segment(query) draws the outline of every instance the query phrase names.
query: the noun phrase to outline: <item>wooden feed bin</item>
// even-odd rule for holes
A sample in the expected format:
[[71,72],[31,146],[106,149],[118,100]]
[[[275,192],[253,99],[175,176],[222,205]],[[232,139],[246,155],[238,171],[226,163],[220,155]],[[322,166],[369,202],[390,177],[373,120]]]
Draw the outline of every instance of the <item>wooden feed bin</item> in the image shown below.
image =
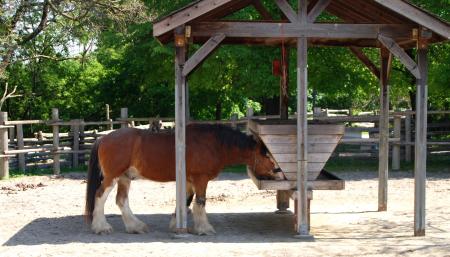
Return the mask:
[[[265,144],[277,163],[284,173],[287,179],[283,181],[263,180],[258,180],[249,169],[249,174],[259,189],[280,190],[295,190],[296,186],[297,172],[297,124],[296,120],[284,120],[268,119],[266,120],[253,120],[249,122],[249,127],[252,133],[259,137]],[[345,132],[345,126],[333,124],[308,124],[308,182],[308,190],[339,190],[344,188],[344,181],[322,170]]]

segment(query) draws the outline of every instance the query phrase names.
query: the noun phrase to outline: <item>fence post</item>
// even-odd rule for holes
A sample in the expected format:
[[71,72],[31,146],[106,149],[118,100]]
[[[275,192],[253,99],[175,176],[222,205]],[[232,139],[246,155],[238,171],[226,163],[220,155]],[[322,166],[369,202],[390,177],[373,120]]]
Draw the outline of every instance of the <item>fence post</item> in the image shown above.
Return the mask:
[[[0,179],[8,179],[9,177],[9,157],[7,157],[5,151],[8,151],[8,128],[3,127],[1,128],[0,129],[0,154],[4,156],[0,158]],[[5,126],[5,123],[8,119],[8,113],[6,112],[0,112],[0,126]]]
[[121,108],[121,113],[120,120],[125,123],[123,123],[121,124],[121,128],[125,128],[129,126],[128,123],[127,118],[128,120],[128,108]]
[[109,126],[108,124],[107,126],[107,130],[113,130],[112,118],[111,120],[110,115],[110,108],[109,104],[106,104],[106,120],[110,122]]
[[[79,121],[83,124],[80,124],[79,129],[79,149],[81,150],[85,150],[85,144],[86,146],[85,139],[85,130],[84,119],[82,119]],[[86,164],[85,163],[85,154],[83,153],[81,153],[80,158],[82,165]]]
[[73,149],[72,156],[72,167],[74,168],[78,168],[79,164],[79,151],[80,131],[80,120],[73,120],[70,122],[74,125],[72,125],[73,131],[72,130],[73,136],[73,140],[72,151]]
[[[22,124],[18,124],[16,128],[17,144],[17,149],[19,150],[23,150],[24,148],[23,130],[23,126]],[[25,155],[24,153],[19,153],[18,156],[18,166],[20,171],[25,171],[26,168]]]
[[237,126],[236,122],[238,119],[238,115],[237,113],[233,113],[231,116],[231,127],[233,128],[237,128]]
[[[53,124],[53,170],[55,175],[61,174],[60,173],[60,154],[58,153],[59,149],[59,127],[57,124]],[[55,123],[59,122],[59,110],[56,108],[52,108],[52,122]]]
[[248,107],[246,113],[247,122],[246,126],[246,130],[247,134],[250,134],[249,123],[254,115],[254,111],[252,107]]
[[409,112],[406,113],[405,122],[405,161],[407,162],[411,162],[411,121],[411,113]]
[[[397,142],[393,144],[392,153],[392,169],[395,170],[399,170],[400,168],[400,142]],[[394,118],[394,138],[401,138],[401,120],[402,116],[398,115],[395,115]]]
[[9,130],[9,140],[12,145],[15,143],[15,129],[14,127],[10,127]]

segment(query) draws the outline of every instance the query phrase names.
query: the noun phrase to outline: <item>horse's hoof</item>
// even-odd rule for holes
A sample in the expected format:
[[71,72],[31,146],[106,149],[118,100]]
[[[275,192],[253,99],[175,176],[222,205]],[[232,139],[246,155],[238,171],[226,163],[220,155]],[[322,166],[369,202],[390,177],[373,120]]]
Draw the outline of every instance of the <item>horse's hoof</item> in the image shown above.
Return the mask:
[[113,228],[112,227],[109,223],[105,223],[100,226],[93,226],[92,229],[95,234],[102,235],[107,235],[112,233],[113,232]]
[[209,224],[205,224],[207,225],[196,226],[193,228],[193,232],[198,235],[215,235],[216,233],[216,232],[213,227]]
[[126,229],[127,233],[134,234],[144,234],[149,232],[149,228],[145,223],[141,222],[137,223],[132,226],[126,227]]

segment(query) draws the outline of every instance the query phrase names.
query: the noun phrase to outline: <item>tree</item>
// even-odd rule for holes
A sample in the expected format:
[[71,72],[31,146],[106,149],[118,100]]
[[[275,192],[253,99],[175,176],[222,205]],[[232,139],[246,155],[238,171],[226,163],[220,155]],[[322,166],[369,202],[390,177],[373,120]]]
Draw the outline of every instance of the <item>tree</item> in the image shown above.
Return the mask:
[[[131,22],[138,22],[148,18],[145,6],[140,1],[136,0],[117,1],[113,0],[93,0],[89,1],[79,0],[22,0],[18,1],[9,0],[0,2],[1,25],[0,30],[0,54],[1,58],[0,67],[0,78],[7,78],[5,72],[8,66],[13,62],[20,60],[28,60],[38,58],[46,58],[55,60],[66,59],[70,54],[69,44],[78,41],[85,43],[89,38],[93,38],[104,28],[113,24],[118,29],[126,27]],[[53,42],[52,47],[62,46],[67,51],[59,51],[57,56],[53,55],[36,54],[28,55],[23,53],[30,53],[22,50],[28,47],[28,44],[47,30],[57,33],[60,39],[66,39],[62,42]],[[92,50],[86,47],[85,51]]]

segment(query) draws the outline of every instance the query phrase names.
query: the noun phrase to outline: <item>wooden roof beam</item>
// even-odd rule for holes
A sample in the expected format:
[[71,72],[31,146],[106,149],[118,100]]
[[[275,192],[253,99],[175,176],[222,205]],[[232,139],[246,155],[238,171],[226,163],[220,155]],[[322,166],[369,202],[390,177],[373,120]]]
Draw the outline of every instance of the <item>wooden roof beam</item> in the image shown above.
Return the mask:
[[395,56],[399,59],[401,63],[405,65],[405,66],[417,79],[421,79],[421,74],[418,66],[414,60],[391,38],[384,36],[380,34],[378,37],[378,39],[381,43],[383,45]]
[[223,7],[234,0],[215,0],[213,1],[200,1],[167,17],[162,20],[155,22],[153,28],[153,35],[156,37],[160,36],[186,23],[207,13],[218,8]]
[[287,0],[275,0],[276,3],[279,8],[283,13],[289,20],[292,23],[297,23],[298,21],[298,16],[296,12],[293,9]]
[[273,20],[273,18],[271,14],[270,13],[261,2],[260,0],[254,0],[252,3],[252,4],[254,7],[259,13],[264,20]]
[[353,47],[349,47],[349,48],[354,55],[373,73],[379,80],[380,78],[380,69],[369,59],[367,55],[365,55],[361,48],[351,46]]
[[213,36],[202,46],[202,47],[193,54],[185,64],[182,72],[183,76],[187,76],[203,62],[220,44],[225,38],[225,34],[217,34]]
[[429,29],[433,30],[433,31],[447,39],[450,39],[450,30],[448,25],[443,22],[439,21],[438,19],[415,7],[410,4],[403,1],[397,0],[373,0],[377,3],[415,22]]
[[326,8],[329,4],[330,4],[331,0],[319,0],[314,6],[312,10],[308,13],[308,22],[313,23],[314,23],[317,18]]
[[308,37],[321,38],[362,39],[377,39],[380,33],[387,36],[395,38],[411,38],[413,27],[408,25],[380,24],[311,24],[305,25],[297,23],[292,23],[240,22],[199,22],[192,24],[192,35],[195,37],[210,37],[215,34],[222,33],[227,37],[244,38],[287,38]]

